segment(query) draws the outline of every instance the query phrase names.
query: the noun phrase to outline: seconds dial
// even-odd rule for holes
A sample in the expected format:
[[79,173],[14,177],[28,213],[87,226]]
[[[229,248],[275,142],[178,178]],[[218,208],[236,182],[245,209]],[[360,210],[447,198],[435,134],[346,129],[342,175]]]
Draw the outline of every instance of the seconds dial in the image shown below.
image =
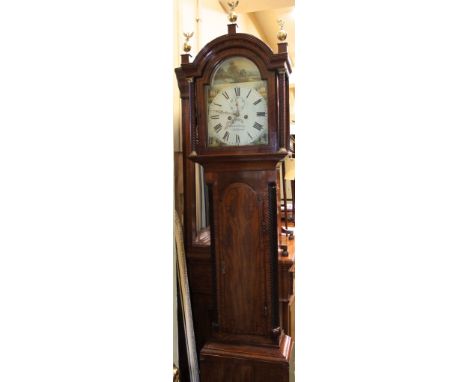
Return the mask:
[[257,144],[257,141],[268,131],[267,106],[265,98],[254,88],[247,86],[235,86],[222,89],[213,99],[209,106],[208,115],[208,145],[211,146],[222,144],[230,146],[237,146]]

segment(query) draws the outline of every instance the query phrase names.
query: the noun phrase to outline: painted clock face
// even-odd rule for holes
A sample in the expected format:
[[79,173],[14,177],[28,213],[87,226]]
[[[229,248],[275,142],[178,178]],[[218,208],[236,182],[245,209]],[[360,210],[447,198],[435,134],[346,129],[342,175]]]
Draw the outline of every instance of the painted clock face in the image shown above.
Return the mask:
[[220,142],[225,145],[232,146],[240,146],[256,144],[268,132],[267,103],[264,97],[253,87],[238,84],[232,87],[226,87],[215,96],[209,107],[208,114],[208,144],[212,145],[216,142]]
[[233,57],[223,61],[216,70],[207,89],[207,147],[264,145],[268,143],[268,109],[266,81],[262,80],[257,66],[249,59],[242,57]]

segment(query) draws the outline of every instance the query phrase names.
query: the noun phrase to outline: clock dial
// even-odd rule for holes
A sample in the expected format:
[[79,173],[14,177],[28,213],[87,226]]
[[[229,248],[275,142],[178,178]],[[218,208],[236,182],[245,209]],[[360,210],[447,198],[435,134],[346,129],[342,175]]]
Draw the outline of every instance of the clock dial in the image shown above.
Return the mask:
[[221,145],[234,146],[240,146],[257,144],[261,144],[260,140],[266,136],[268,132],[268,124],[267,101],[252,85],[246,84],[238,84],[231,86],[222,88],[214,97],[208,108],[208,146],[217,146]]

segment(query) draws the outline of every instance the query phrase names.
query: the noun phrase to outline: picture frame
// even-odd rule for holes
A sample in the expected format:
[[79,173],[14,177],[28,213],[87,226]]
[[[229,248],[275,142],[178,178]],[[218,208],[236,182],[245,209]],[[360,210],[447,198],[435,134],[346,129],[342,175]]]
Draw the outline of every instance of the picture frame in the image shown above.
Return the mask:
[[181,308],[183,319],[183,323],[185,335],[190,382],[199,382],[199,371],[196,346],[191,305],[190,294],[186,262],[183,235],[183,230],[181,221],[176,211],[174,211],[174,219],[175,241],[176,256],[177,278],[180,292]]

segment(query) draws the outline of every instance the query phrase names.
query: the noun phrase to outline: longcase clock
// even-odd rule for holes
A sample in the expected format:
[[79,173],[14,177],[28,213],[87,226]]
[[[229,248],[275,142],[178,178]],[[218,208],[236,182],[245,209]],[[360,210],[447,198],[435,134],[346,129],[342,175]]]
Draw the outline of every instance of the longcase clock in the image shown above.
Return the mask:
[[[278,43],[278,53],[274,53],[267,45],[254,36],[237,32],[237,24],[228,24],[228,33],[208,43],[191,62],[188,54],[182,54],[182,64],[176,71],[182,99],[182,122],[187,128],[184,137],[184,149],[189,160],[203,166],[205,181],[208,187],[211,266],[210,284],[213,292],[210,336],[200,350],[201,380],[226,382],[289,381],[292,340],[281,328],[278,283],[277,165],[289,151],[289,119],[288,76],[291,70],[287,52],[287,43]],[[186,218],[185,225],[189,228],[193,222]],[[186,243],[192,239],[187,236]]]

